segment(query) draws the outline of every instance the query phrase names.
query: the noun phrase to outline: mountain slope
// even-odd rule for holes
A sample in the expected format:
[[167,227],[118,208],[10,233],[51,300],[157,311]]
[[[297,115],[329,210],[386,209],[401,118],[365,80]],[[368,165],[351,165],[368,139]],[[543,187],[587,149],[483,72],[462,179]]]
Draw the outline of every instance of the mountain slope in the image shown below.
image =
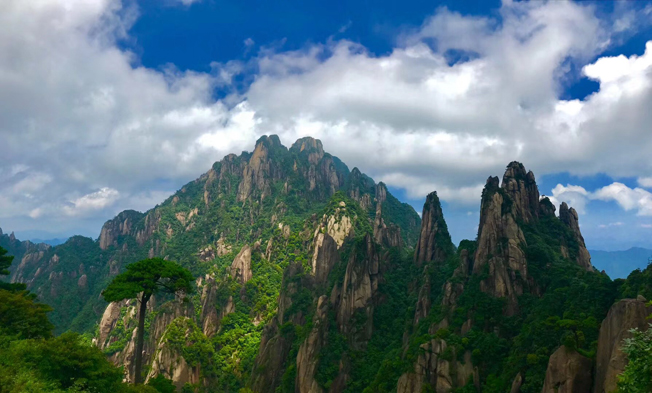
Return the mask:
[[[253,152],[228,156],[149,212],[124,211],[104,225],[98,240],[76,237],[57,247],[21,243],[5,235],[0,240],[11,245],[20,261],[11,275],[13,281],[22,281],[55,309],[51,316],[59,330],[93,331],[95,344],[116,364],[124,366],[126,380],[132,380],[137,310],[135,299],[107,305],[100,297],[101,289],[130,262],[156,255],[178,261],[195,274],[197,291],[188,297],[160,296],[148,302],[144,356],[147,381],[160,375],[172,379],[178,389],[212,392],[472,392],[535,392],[577,382],[585,392],[587,380],[613,387],[616,370],[623,365],[619,344],[630,328],[645,323],[644,299],[614,300],[652,295],[647,271],[634,271],[628,280],[613,281],[594,269],[579,228],[577,212],[563,203],[558,216],[548,198],[540,198],[534,174],[515,161],[508,165],[502,179],[489,177],[482,194],[478,237],[453,246],[436,191],[427,196],[421,219],[410,206],[399,202],[384,186],[325,152],[320,141],[304,137],[286,149],[275,136],[259,138]],[[562,365],[571,361],[580,366],[570,371]]]
[[[243,385],[255,355],[263,326],[275,316],[283,272],[289,265],[316,266],[311,246],[316,235],[324,244],[339,247],[357,235],[371,234],[376,241],[406,244],[414,244],[421,221],[412,208],[393,197],[382,183],[378,184],[355,168],[351,171],[338,159],[323,151],[320,141],[309,138],[298,139],[288,150],[275,136],[259,138],[253,152],[227,156],[198,179],[189,183],[159,206],[145,213],[126,210],[105,224],[97,241],[75,236],[62,245],[38,250],[15,246],[14,253],[21,261],[12,273],[12,281],[24,281],[43,301],[55,307],[51,317],[59,332],[69,329],[88,331],[103,316],[96,332],[98,343],[115,362],[131,367],[133,319],[133,304],[111,305],[108,309],[99,295],[110,279],[129,263],[146,257],[161,256],[178,261],[199,277],[197,294],[188,302],[178,302],[173,299],[156,299],[152,307],[146,360],[164,371],[164,365],[179,360],[179,354],[164,345],[178,329],[187,329],[212,347],[209,363],[217,362],[219,366],[203,367],[202,376],[218,380],[232,388]],[[322,228],[323,235],[314,234],[317,227]],[[229,343],[232,339],[239,343],[234,347]],[[328,272],[317,272],[323,279]],[[231,360],[234,352],[242,354]],[[189,376],[185,382],[198,380]]]

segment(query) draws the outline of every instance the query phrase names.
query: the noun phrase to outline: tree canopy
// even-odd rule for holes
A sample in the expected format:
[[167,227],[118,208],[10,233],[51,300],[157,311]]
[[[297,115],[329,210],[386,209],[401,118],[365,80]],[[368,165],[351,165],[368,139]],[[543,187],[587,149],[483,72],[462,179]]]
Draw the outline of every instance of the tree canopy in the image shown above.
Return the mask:
[[627,355],[628,363],[623,372],[618,378],[618,392],[637,393],[649,392],[652,391],[652,328],[642,331],[635,329],[631,330],[633,337],[624,340],[624,344],[622,350]]
[[135,357],[134,383],[139,385],[142,381],[142,354],[144,343],[145,315],[147,311],[147,303],[151,296],[161,291],[171,293],[183,292],[188,293],[193,291],[192,283],[194,278],[190,272],[175,262],[157,258],[152,258],[136,262],[127,266],[127,270],[115,277],[103,293],[105,300],[112,302],[136,298],[142,293],[140,300],[140,309],[138,315],[138,324]]
[[0,275],[9,275],[9,272],[10,273],[8,269],[10,265],[11,265],[14,258],[15,257],[6,255],[8,251],[0,246]]
[[173,261],[169,261],[159,258],[152,258],[139,261],[128,265],[126,271],[118,275],[114,279],[103,292],[105,300],[112,302],[136,298],[138,294],[142,292],[144,296],[148,298],[152,295],[162,290],[165,292],[174,293],[179,291],[188,292],[192,292],[192,283],[195,279],[190,272]]

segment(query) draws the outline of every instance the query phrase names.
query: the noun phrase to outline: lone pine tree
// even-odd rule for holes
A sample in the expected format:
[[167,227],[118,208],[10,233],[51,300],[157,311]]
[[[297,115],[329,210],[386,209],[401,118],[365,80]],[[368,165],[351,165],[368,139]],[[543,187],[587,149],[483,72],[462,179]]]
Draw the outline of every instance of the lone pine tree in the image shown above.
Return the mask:
[[174,293],[189,293],[193,291],[192,283],[194,278],[190,272],[175,262],[157,258],[138,261],[127,266],[127,271],[116,276],[102,294],[106,301],[112,302],[137,298],[140,293],[140,307],[137,336],[135,363],[135,384],[142,384],[142,354],[144,342],[144,328],[147,303],[152,296],[161,292]]

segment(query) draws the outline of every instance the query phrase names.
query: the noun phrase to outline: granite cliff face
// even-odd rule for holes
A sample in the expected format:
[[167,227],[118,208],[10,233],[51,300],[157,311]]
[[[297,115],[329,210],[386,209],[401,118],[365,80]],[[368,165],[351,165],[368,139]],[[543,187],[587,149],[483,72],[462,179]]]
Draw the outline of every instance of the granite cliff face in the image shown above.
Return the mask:
[[[100,321],[96,343],[117,364],[125,366],[126,379],[132,378],[133,347],[136,312],[131,303],[106,305],[100,295],[104,285],[130,263],[145,258],[160,257],[178,261],[198,275],[197,292],[183,302],[167,298],[155,299],[149,314],[145,359],[150,368],[149,379],[160,373],[174,380],[177,385],[201,385],[210,379],[220,391],[243,388],[246,383],[262,391],[279,385],[288,365],[285,358],[291,349],[296,359],[299,343],[293,348],[294,338],[288,334],[288,322],[299,327],[321,316],[317,312],[317,300],[324,295],[329,299],[321,309],[336,321],[339,315],[342,327],[353,341],[364,341],[371,334],[369,327],[359,328],[356,324],[361,315],[372,317],[374,292],[378,284],[380,251],[368,260],[351,257],[351,267],[347,263],[353,243],[365,237],[370,252],[412,244],[419,230],[420,219],[410,206],[399,202],[386,188],[355,168],[352,172],[338,159],[325,151],[321,141],[308,137],[299,139],[287,149],[275,135],[260,137],[252,152],[227,155],[202,176],[187,184],[161,204],[144,213],[125,211],[105,223],[97,240],[75,237],[56,247],[18,242],[14,236],[0,235],[1,240],[20,261],[12,272],[11,280],[23,282],[43,300],[55,308],[52,318],[59,332],[69,329],[87,331]],[[348,286],[334,285],[335,269],[340,280],[346,280]],[[183,355],[196,350],[203,355],[191,359]],[[308,350],[312,342],[302,353],[303,358],[311,358]],[[258,372],[260,364],[267,368],[265,373]],[[331,295],[343,299],[332,303]],[[311,374],[302,367],[302,376]],[[213,348],[209,352],[197,348]]]
[[[312,257],[308,266],[293,265],[285,272],[277,316],[265,329],[252,375],[251,386],[254,391],[274,392],[282,382],[289,377],[288,369],[295,375],[290,383],[300,392],[342,391],[349,377],[350,367],[345,357],[334,359],[337,369],[329,386],[325,387],[323,381],[317,381],[316,373],[322,362],[323,350],[337,340],[344,339],[351,348],[362,351],[373,333],[372,327],[374,306],[378,300],[377,294],[382,256],[378,249],[383,247],[374,241],[373,231],[359,238],[355,234],[371,227],[360,206],[351,205],[342,201],[334,203],[330,215],[324,214],[311,236],[309,253]],[[296,328],[305,329],[305,337],[297,336],[294,332]],[[378,205],[382,204],[382,199],[374,201]]]
[[[571,231],[578,248],[575,259],[579,265],[588,270],[594,269],[592,268],[590,255],[585,244],[583,236],[581,234],[579,226],[578,215],[574,208],[569,208],[565,202],[562,202],[560,207],[559,218]],[[567,253],[567,245],[562,253]]]
[[[473,274],[479,274],[488,268],[488,278],[482,281],[481,290],[494,296],[507,299],[507,314],[515,314],[518,308],[517,298],[527,291],[536,293],[538,288],[528,271],[528,263],[525,252],[527,243],[522,226],[527,225],[535,225],[546,219],[555,219],[553,206],[547,198],[541,199],[532,171],[527,172],[521,163],[513,162],[508,165],[500,187],[498,177],[489,177],[483,191],[476,253],[474,259]],[[575,241],[572,252],[578,265],[587,270],[592,270],[590,257],[579,229],[577,213],[565,203],[561,204],[559,220],[570,229],[571,237]],[[560,238],[562,256],[569,257],[568,239]]]
[[549,360],[542,393],[590,393],[592,384],[592,376],[591,372],[593,364],[592,360],[579,354],[574,350],[561,346],[552,355]]
[[[90,331],[99,320],[95,342],[117,365],[124,366],[126,380],[132,380],[137,307],[134,300],[106,305],[99,296],[104,284],[133,261],[156,256],[178,261],[196,274],[196,292],[184,298],[162,297],[150,300],[144,354],[148,380],[160,375],[170,378],[178,389],[226,391],[338,393],[346,391],[401,392],[505,391],[582,392],[609,392],[626,363],[619,346],[631,327],[643,327],[650,311],[642,300],[622,300],[607,311],[616,297],[615,284],[592,268],[575,210],[562,203],[558,217],[550,200],[539,195],[534,174],[517,162],[509,163],[502,178],[489,176],[482,195],[477,238],[453,245],[436,191],[426,197],[421,219],[411,207],[398,201],[384,186],[324,151],[321,141],[303,137],[287,149],[275,135],[259,138],[252,152],[226,156],[197,180],[190,182],[160,205],[145,213],[124,211],[104,225],[97,240],[75,237],[58,247],[24,244],[0,234],[1,241],[13,242],[13,252],[21,258],[10,278],[23,282],[47,302],[63,310],[53,318],[60,329]],[[591,342],[597,341],[597,364],[579,354],[589,352]],[[605,318],[598,332],[596,322]],[[580,352],[565,348],[567,342]]]
[[646,300],[641,297],[637,299],[624,299],[614,304],[601,324],[596,357],[594,393],[607,393],[615,391],[617,387],[617,377],[624,369],[627,363],[627,357],[622,351],[623,340],[632,336],[630,330],[636,328],[640,330],[647,330],[649,322],[647,318],[652,312],[652,308],[648,306]]
[[429,262],[442,263],[453,253],[451,239],[444,219],[440,203],[436,192],[432,192],[426,198],[422,214],[422,224],[419,238],[415,250],[415,263],[418,268]]
[[[555,208],[547,198],[540,197],[534,174],[518,162],[512,162],[507,167],[501,182],[498,177],[488,177],[482,196],[477,241],[463,241],[455,254],[435,192],[429,195],[424,206],[421,232],[415,251],[415,265],[424,271],[421,275],[413,322],[404,345],[406,355],[415,350],[417,354],[412,371],[402,374],[398,381],[397,392],[421,392],[424,388],[439,392],[449,392],[472,382],[479,390],[485,375],[483,371],[487,366],[472,356],[473,346],[459,344],[460,337],[470,342],[479,335],[501,340],[501,325],[486,318],[484,310],[475,308],[479,302],[484,302],[484,307],[494,307],[494,321],[504,318],[516,318],[528,310],[521,310],[520,300],[526,296],[543,297],[549,285],[541,275],[541,269],[550,269],[555,262],[548,248],[542,253],[538,242],[544,239],[560,259],[570,261],[584,271],[593,272],[589,256],[579,229],[576,212],[563,203],[559,218],[555,214]],[[560,359],[560,352],[551,358],[550,384],[559,387],[571,376],[558,374],[556,365],[568,359]],[[509,390],[519,392],[526,379],[520,374],[511,377]],[[428,341],[418,344],[424,332],[430,337]],[[567,386],[575,386],[576,380],[571,380]],[[447,339],[451,334],[455,339]]]

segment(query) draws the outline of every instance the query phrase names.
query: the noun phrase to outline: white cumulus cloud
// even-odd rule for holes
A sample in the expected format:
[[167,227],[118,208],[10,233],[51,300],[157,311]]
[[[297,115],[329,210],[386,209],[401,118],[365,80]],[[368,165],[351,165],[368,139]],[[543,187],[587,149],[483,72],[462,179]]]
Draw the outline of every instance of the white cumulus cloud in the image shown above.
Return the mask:
[[[326,150],[388,185],[405,188],[409,196],[420,197],[436,189],[442,199],[452,203],[477,205],[486,176],[500,174],[511,160],[521,160],[538,175],[559,172],[639,177],[643,188],[652,184],[651,135],[652,111],[652,42],[641,56],[599,56],[622,37],[633,34],[643,17],[627,12],[599,16],[590,4],[560,1],[538,2],[502,2],[499,18],[464,16],[441,7],[418,28],[404,32],[391,52],[377,56],[360,44],[335,38],[294,51],[263,48],[247,63],[214,64],[211,73],[176,70],[173,65],[158,70],[142,67],[135,54],[118,46],[118,40],[126,39],[139,11],[118,0],[7,0],[0,3],[0,59],[0,137],[5,145],[0,160],[0,216],[4,226],[27,227],[36,217],[44,227],[62,225],[54,218],[63,211],[73,221],[80,217],[110,218],[118,209],[158,203],[166,192],[198,176],[226,154],[251,149],[255,139],[265,133],[278,133],[285,145],[306,134],[322,139]],[[652,213],[647,194],[642,188],[624,190],[614,186],[596,193],[569,186],[556,187],[551,198],[567,201],[583,212],[582,200],[609,199],[644,216]],[[572,76],[570,64],[582,68],[583,74],[599,83],[599,90],[582,100],[561,100],[559,95]],[[213,98],[215,87],[228,87],[235,74],[254,71],[251,85],[218,101]],[[468,60],[450,64],[451,50],[468,54]],[[195,1],[177,0],[188,6]]]
[[553,203],[558,206],[562,202],[566,202],[570,205],[575,207],[577,211],[581,214],[585,213],[585,208],[587,203],[592,200],[598,200],[617,203],[624,211],[635,211],[638,216],[652,216],[652,193],[639,187],[631,188],[624,184],[619,182],[615,182],[591,192],[580,186],[574,185],[569,185],[565,186],[558,184],[552,191],[553,195],[550,198]]

